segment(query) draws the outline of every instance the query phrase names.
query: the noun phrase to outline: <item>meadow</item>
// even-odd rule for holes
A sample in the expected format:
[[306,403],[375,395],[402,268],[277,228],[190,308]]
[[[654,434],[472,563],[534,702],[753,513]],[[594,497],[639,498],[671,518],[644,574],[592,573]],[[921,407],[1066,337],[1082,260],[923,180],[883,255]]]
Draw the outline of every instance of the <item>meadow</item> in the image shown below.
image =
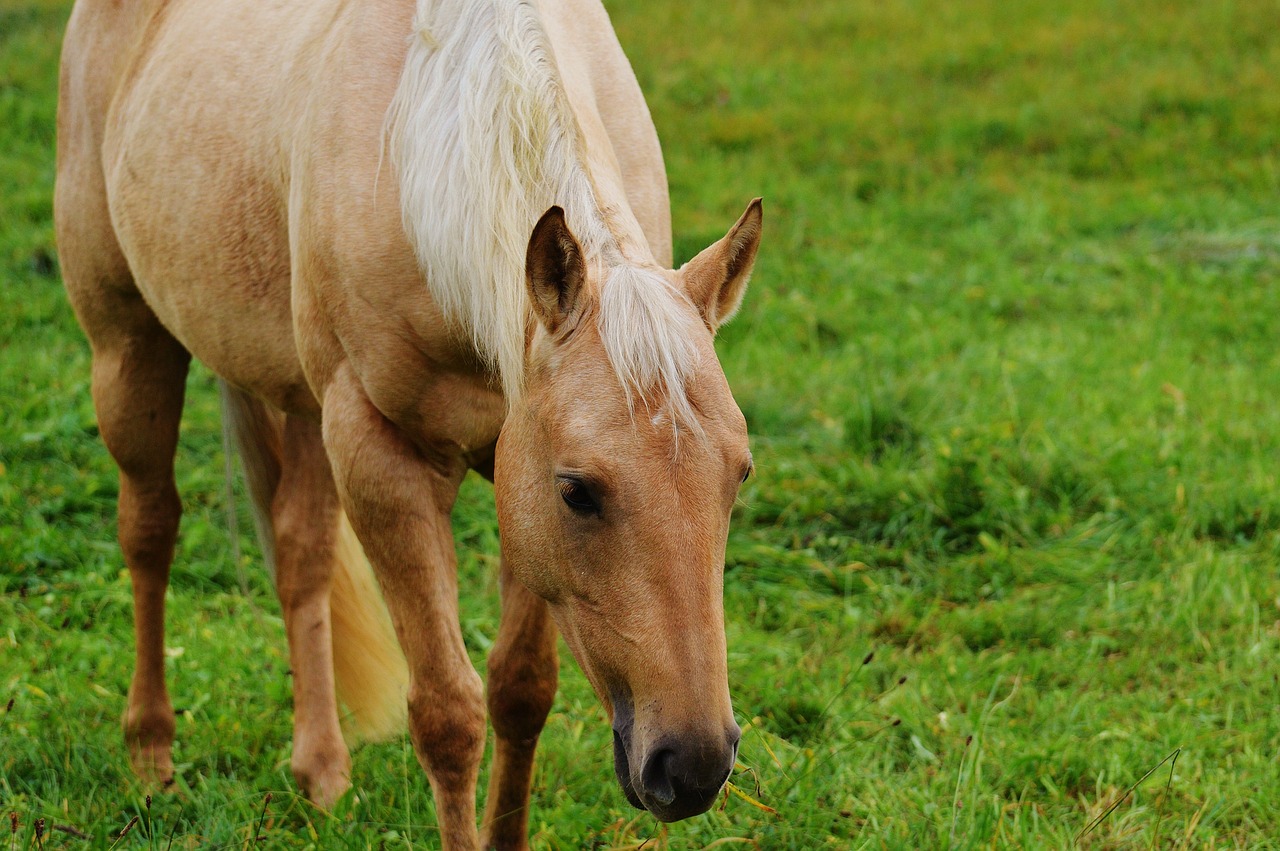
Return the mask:
[[[719,236],[755,194],[766,198],[766,237],[746,304],[717,346],[751,431],[757,470],[737,505],[725,566],[730,682],[744,739],[724,805],[669,828],[628,807],[612,775],[608,721],[566,650],[560,692],[540,748],[531,819],[532,845],[544,849],[1280,848],[1280,37],[1275,0],[1064,0],[1056,3],[610,0],[607,4],[654,113],[670,172],[678,262]],[[239,485],[227,490],[214,379],[193,369],[177,469],[186,512],[171,586],[167,656],[178,725],[176,784],[151,798],[129,773],[118,727],[131,668],[130,585],[114,540],[115,469],[97,437],[88,387],[88,349],[62,293],[51,222],[57,61],[66,0],[0,0],[0,848],[436,848],[432,799],[406,739],[365,747],[354,754],[354,793],[329,814],[302,800],[289,777],[290,684],[280,611],[262,569]],[[469,479],[456,514],[466,640],[480,669],[495,632],[497,536],[489,486]]]

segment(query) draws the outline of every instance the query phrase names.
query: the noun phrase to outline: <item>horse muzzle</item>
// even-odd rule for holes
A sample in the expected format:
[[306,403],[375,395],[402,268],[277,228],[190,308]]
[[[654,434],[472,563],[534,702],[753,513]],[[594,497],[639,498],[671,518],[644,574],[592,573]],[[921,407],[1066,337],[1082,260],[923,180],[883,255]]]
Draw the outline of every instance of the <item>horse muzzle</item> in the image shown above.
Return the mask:
[[635,808],[647,810],[662,822],[674,822],[706,812],[714,803],[733,769],[741,731],[734,722],[720,735],[707,736],[691,734],[661,736],[637,753],[633,752],[630,712],[616,714],[613,733],[615,773],[628,800]]

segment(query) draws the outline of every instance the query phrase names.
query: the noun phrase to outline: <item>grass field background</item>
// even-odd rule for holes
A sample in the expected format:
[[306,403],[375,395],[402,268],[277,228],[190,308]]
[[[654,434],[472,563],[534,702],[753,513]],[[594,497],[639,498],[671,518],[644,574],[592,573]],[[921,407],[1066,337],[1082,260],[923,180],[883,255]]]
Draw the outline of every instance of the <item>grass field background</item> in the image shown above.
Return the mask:
[[[541,745],[530,828],[535,848],[1280,848],[1280,28],[1276,2],[923,2],[608,2],[649,101],[667,153],[679,261],[721,235],[752,195],[766,197],[767,234],[746,306],[718,343],[724,366],[751,427],[758,474],[745,487],[728,547],[726,586],[731,686],[744,735],[734,794],[710,814],[666,828],[628,807],[612,776],[608,722],[567,653],[560,694]],[[150,802],[128,771],[118,728],[131,665],[129,584],[114,541],[115,472],[94,428],[86,346],[61,292],[51,221],[56,65],[67,2],[0,0],[0,815],[18,817],[8,848],[245,848],[431,848],[437,844],[429,789],[405,740],[363,748],[355,756],[356,799],[324,814],[296,795],[288,770],[291,707],[283,626],[244,517],[229,537],[215,386],[207,370],[193,370],[178,466],[186,513],[170,594],[169,681],[179,716],[176,785]],[[457,513],[467,643],[480,667],[496,627],[496,528],[488,486],[468,480]]]

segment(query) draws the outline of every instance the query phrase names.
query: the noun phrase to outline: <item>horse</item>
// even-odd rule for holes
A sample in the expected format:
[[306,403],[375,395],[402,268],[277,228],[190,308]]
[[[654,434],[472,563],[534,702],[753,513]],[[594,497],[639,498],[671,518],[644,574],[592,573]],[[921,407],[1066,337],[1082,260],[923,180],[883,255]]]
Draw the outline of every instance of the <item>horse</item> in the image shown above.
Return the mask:
[[[293,777],[315,804],[330,808],[351,786],[350,742],[407,731],[435,798],[444,848],[525,848],[534,750],[556,692],[561,634],[612,721],[614,771],[629,802],[668,822],[707,811],[733,770],[740,735],[729,696],[723,605],[723,562],[732,504],[752,466],[746,428],[714,350],[714,333],[740,306],[761,238],[762,206],[757,198],[723,237],[674,270],[668,191],[659,140],[636,79],[599,0],[129,0],[77,0],[67,26],[60,77],[55,225],[66,290],[92,350],[92,393],[101,436],[119,469],[118,539],[133,587],[136,661],[122,724],[131,766],[146,782],[170,779],[175,723],[164,674],[164,599],[182,510],[172,471],[189,361],[197,357],[221,380],[225,426],[238,448],[285,622],[294,684]],[[501,543],[501,617],[484,688],[463,647],[450,516],[460,482],[470,469],[493,481]],[[496,738],[485,809],[477,825],[475,792],[489,718]]]

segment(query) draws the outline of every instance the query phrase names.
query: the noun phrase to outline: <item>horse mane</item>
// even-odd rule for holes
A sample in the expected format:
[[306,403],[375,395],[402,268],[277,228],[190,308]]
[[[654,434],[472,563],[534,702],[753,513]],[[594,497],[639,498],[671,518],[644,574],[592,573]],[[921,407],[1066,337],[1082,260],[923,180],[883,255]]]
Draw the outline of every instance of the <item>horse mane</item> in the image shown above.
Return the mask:
[[531,313],[525,277],[525,255],[534,224],[551,205],[560,205],[591,266],[602,271],[598,324],[605,349],[630,402],[636,394],[648,400],[653,387],[661,385],[677,419],[694,422],[684,388],[698,356],[692,341],[689,300],[656,271],[626,263],[598,199],[587,163],[586,142],[569,103],[551,45],[531,0],[418,0],[413,38],[387,118],[392,159],[398,173],[404,224],[432,296],[448,320],[467,332],[480,355],[499,375],[509,406],[520,397],[524,383],[526,335]]

